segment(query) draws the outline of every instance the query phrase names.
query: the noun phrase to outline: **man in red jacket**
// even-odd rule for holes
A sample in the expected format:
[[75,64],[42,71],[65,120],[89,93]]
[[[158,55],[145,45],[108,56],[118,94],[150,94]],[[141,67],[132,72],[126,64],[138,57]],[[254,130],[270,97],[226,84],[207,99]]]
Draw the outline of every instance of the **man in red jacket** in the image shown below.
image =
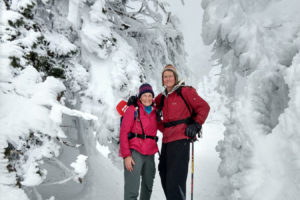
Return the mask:
[[191,139],[195,139],[207,117],[210,109],[209,105],[199,96],[194,88],[185,86],[183,81],[178,81],[178,75],[176,69],[173,65],[166,65],[163,70],[162,75],[162,82],[165,90],[156,97],[155,100],[163,124],[164,124],[163,133],[163,140],[159,165],[158,167],[161,179],[162,186],[167,199],[168,200],[186,200],[186,182],[188,171],[190,144]]

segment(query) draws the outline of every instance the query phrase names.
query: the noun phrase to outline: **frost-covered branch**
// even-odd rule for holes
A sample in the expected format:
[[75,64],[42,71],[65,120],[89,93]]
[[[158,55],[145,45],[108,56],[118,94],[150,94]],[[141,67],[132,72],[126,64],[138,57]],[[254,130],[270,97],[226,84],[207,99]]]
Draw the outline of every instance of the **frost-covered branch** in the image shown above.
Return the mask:
[[[69,142],[64,141],[60,138],[58,137],[55,138],[61,143],[65,145],[70,147],[77,148],[83,145],[84,144],[72,144]],[[67,126],[62,126],[65,127]],[[60,127],[62,127],[61,125]]]
[[40,185],[48,186],[53,185],[57,185],[64,184],[68,182],[73,179],[74,179],[74,176],[71,176],[67,177],[61,180],[51,182],[47,181],[48,182],[44,182]]
[[63,162],[58,159],[54,157],[49,160],[54,161],[54,165],[55,164],[62,169],[68,174],[73,176],[74,178],[76,175],[76,173],[65,165]]
[[56,158],[49,159],[51,160],[49,161],[54,161],[54,165],[55,164],[67,173],[68,177],[66,177],[63,179],[62,180],[49,183],[43,183],[46,185],[62,184],[67,182],[73,179],[74,180],[78,182],[82,183],[82,180],[86,173],[87,173],[88,169],[86,165],[86,161],[87,157],[83,155],[79,155],[77,158],[76,162],[71,163],[71,167],[75,168],[74,169],[74,171],[69,168],[62,162]]
[[88,113],[84,113],[80,111],[68,108],[59,104],[53,104],[51,110],[50,115],[50,119],[51,119],[55,122],[59,124],[61,124],[62,120],[62,114],[66,114],[70,116],[73,116],[80,117],[86,120],[98,120],[98,117],[94,115]]
[[145,6],[144,3],[144,1],[143,1],[139,10],[135,12],[129,12],[129,15],[133,16],[133,17],[137,15],[138,14],[142,13],[143,10]]

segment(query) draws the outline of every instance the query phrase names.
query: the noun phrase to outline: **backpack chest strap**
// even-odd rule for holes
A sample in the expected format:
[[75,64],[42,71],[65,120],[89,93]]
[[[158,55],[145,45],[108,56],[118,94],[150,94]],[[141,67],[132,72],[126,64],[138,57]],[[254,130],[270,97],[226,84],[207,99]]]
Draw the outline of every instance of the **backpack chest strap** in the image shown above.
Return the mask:
[[167,128],[181,124],[189,124],[193,122],[193,119],[191,117],[187,117],[189,118],[173,121],[164,123],[164,128]]
[[[187,118],[173,121],[164,123],[164,128],[167,128],[178,125],[179,124],[189,124],[193,123],[193,118],[192,120],[193,113],[190,107],[187,102],[183,96],[181,91],[182,87],[182,86],[180,87],[176,90],[178,97],[179,95],[184,102],[190,114],[191,115]],[[162,94],[160,105],[160,112],[161,112],[164,105],[165,96],[163,95]]]
[[130,132],[128,135],[128,140],[135,138],[148,139],[146,138],[151,139],[152,139],[156,141],[157,142],[158,141],[158,137],[157,136],[153,136],[138,134]]

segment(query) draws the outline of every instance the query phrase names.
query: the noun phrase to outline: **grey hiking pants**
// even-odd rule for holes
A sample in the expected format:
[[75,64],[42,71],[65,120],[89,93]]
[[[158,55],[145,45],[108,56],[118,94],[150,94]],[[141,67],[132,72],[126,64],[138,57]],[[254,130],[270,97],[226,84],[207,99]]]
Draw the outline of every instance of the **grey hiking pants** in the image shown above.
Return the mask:
[[136,151],[137,150],[132,150],[132,156],[135,163],[133,167],[133,172],[129,172],[124,166],[124,200],[137,200],[139,192],[140,180],[140,176],[141,178],[141,189],[140,200],[150,200],[156,169],[155,168],[154,155],[143,155]]

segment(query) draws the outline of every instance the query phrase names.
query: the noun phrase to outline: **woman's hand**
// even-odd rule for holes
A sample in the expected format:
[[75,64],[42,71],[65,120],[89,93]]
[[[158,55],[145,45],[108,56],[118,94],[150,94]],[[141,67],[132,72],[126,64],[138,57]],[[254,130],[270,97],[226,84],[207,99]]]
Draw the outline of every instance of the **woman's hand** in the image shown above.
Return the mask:
[[132,172],[133,170],[133,165],[135,165],[135,163],[132,157],[133,156],[127,156],[124,160],[125,166],[128,171]]

